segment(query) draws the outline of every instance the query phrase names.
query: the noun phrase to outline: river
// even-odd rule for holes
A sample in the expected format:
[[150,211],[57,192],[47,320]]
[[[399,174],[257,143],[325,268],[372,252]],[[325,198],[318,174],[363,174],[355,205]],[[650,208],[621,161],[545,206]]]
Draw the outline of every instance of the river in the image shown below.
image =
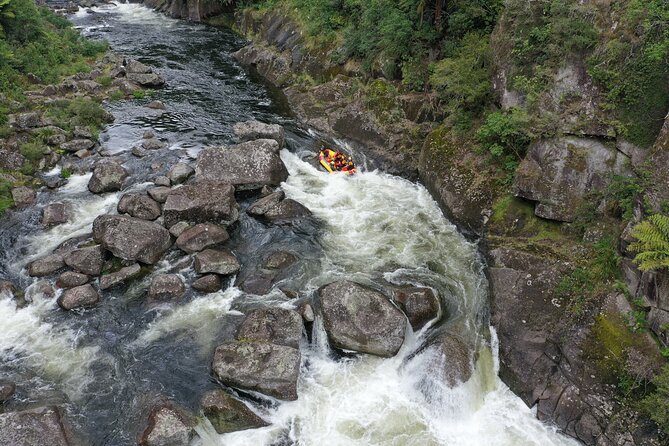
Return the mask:
[[[136,4],[118,4],[79,12],[70,18],[87,36],[106,39],[114,51],[134,57],[158,70],[167,79],[167,87],[145,98],[119,101],[105,105],[117,119],[100,137],[104,150],[123,159],[132,175],[133,189],[141,190],[178,160],[191,162],[202,147],[233,142],[232,124],[252,118],[286,127],[288,148],[280,154],[291,175],[282,186],[287,195],[308,207],[317,219],[293,226],[266,226],[243,214],[229,244],[245,268],[255,267],[262,253],[287,248],[301,259],[295,273],[281,284],[310,297],[321,285],[344,278],[364,283],[418,284],[431,287],[440,294],[445,316],[416,334],[409,331],[400,353],[392,359],[334,354],[329,347],[319,318],[301,345],[303,360],[296,402],[281,402],[247,394],[247,405],[272,424],[264,428],[217,435],[209,423],[201,420],[193,445],[337,445],[564,446],[578,444],[536,420],[534,413],[499,380],[496,335],[488,323],[487,285],[476,245],[467,241],[443,215],[424,187],[375,170],[373,162],[364,162],[363,172],[353,177],[323,173],[308,162],[322,139],[291,117],[282,96],[235,62],[231,54],[246,42],[229,30],[170,19]],[[24,267],[28,261],[46,254],[71,237],[89,233],[95,216],[114,211],[121,192],[94,196],[86,189],[90,174],[70,176],[68,184],[55,192],[39,194],[38,207],[9,213],[0,224],[0,274],[29,288],[32,304],[18,309],[9,295],[0,295],[0,374],[17,382],[17,404],[50,403],[63,405],[74,425],[96,445],[133,445],[146,417],[148,402],[161,394],[198,413],[201,394],[218,386],[210,372],[215,345],[233,335],[236,324],[249,309],[265,306],[294,307],[277,288],[265,296],[246,296],[231,283],[221,292],[204,295],[190,293],[178,304],[147,308],[144,294],[150,278],[144,278],[121,292],[105,292],[98,307],[80,314],[60,311],[53,297],[40,296],[40,281],[27,277]],[[470,380],[451,389],[429,372],[436,359],[429,354],[413,354],[427,340],[447,331],[455,332],[477,350],[476,370]],[[39,208],[52,200],[71,203],[76,213],[71,222],[48,230],[39,228]],[[149,129],[168,142],[168,147],[139,160],[129,153]],[[195,274],[174,249],[157,265],[156,270],[179,273],[188,284]],[[166,111],[144,107],[151,99],[163,101]],[[347,146],[360,161],[365,154]]]

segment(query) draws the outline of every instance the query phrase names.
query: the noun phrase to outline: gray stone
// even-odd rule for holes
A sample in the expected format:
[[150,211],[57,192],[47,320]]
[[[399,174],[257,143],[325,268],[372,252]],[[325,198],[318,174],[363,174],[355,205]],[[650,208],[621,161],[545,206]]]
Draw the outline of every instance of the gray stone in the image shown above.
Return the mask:
[[209,223],[201,223],[187,229],[182,232],[178,237],[176,241],[177,247],[190,254],[218,245],[228,240],[229,236],[226,230],[220,226]]
[[106,162],[102,162],[97,164],[93,171],[93,174],[88,184],[89,191],[93,193],[101,193],[121,190],[124,180],[128,177],[128,173],[126,169],[118,163],[108,161]]
[[239,262],[233,254],[227,250],[221,250],[207,249],[196,254],[195,257],[194,267],[196,272],[200,274],[213,273],[224,275],[235,274],[240,270],[240,266]]
[[34,190],[28,187],[24,186],[19,186],[21,187],[16,187],[11,190],[12,198],[16,207],[26,207],[32,205],[36,200],[36,194]]
[[440,307],[439,299],[432,289],[421,287],[407,287],[395,291],[394,299],[400,306],[406,315],[414,331],[421,329],[425,324],[434,319],[439,315]]
[[282,126],[275,124],[267,124],[254,120],[234,124],[233,130],[235,134],[240,142],[245,142],[260,139],[270,139],[275,140],[278,144],[278,150],[284,148],[285,144],[285,132]]
[[258,309],[251,312],[242,323],[237,334],[237,340],[244,341],[267,341],[278,345],[282,345],[295,348],[299,348],[299,344],[302,334],[303,325],[301,315],[293,310],[276,308],[270,308]]
[[177,238],[187,229],[190,227],[189,223],[182,221],[171,226],[169,230],[170,234]]
[[60,307],[66,310],[89,308],[96,306],[99,301],[100,297],[97,291],[89,284],[84,285],[65,290],[62,295],[58,298],[57,302]]
[[[91,151],[86,149],[83,149],[78,151],[73,155],[80,159],[84,159],[92,155],[92,153]],[[103,151],[103,153],[101,153],[101,156],[106,156]]]
[[179,276],[175,274],[160,274],[154,276],[149,287],[148,300],[151,303],[175,300],[180,299],[184,295],[186,290],[183,282]]
[[311,304],[307,303],[304,303],[299,306],[298,311],[301,315],[305,322],[310,322],[308,323],[314,322],[315,318],[315,313]]
[[283,400],[297,400],[297,382],[300,365],[300,352],[295,348],[258,341],[243,342],[234,341],[217,346],[213,361],[213,370],[217,377],[226,385],[243,389],[256,391]]
[[64,259],[62,254],[51,254],[31,262],[28,266],[28,274],[32,277],[43,277],[52,274],[65,267]]
[[172,167],[167,175],[173,185],[184,183],[194,172],[194,169],[187,164],[183,163],[178,163]]
[[610,181],[611,174],[629,175],[628,157],[614,148],[604,144],[599,140],[570,136],[554,139],[542,139],[532,146],[516,172],[513,189],[515,195],[538,202],[534,211],[537,216],[549,219],[570,222],[574,220],[577,210],[586,201],[586,195],[594,191],[602,190]]
[[325,286],[319,290],[322,315],[325,329],[331,342],[334,347],[387,357],[394,356],[403,344],[407,321],[403,313],[394,306],[382,293],[349,281],[338,281]]
[[10,116],[10,123],[14,127],[20,130],[26,130],[31,128],[42,127],[43,124],[40,113],[36,112],[29,112]]
[[105,253],[103,248],[99,245],[95,246],[77,249],[67,253],[64,257],[65,264],[75,270],[81,273],[93,276],[97,276],[101,274],[105,259]]
[[195,290],[205,293],[212,293],[221,290],[221,280],[219,276],[215,274],[208,274],[193,281],[191,286]]
[[135,156],[139,158],[142,158],[148,155],[148,151],[145,150],[140,147],[139,147],[136,146],[131,149],[131,153]]
[[196,182],[209,181],[223,181],[234,185],[238,190],[255,189],[261,189],[264,185],[277,186],[288,178],[288,172],[277,152],[278,143],[273,140],[262,139],[219,148],[207,148],[201,151],[198,155],[195,178]]
[[170,187],[171,183],[170,179],[166,176],[159,176],[154,179],[154,184],[157,186]]
[[255,217],[260,217],[266,214],[271,209],[279,204],[285,197],[285,193],[279,190],[272,193],[264,197],[257,200],[251,205],[247,209],[247,213]]
[[129,81],[142,87],[152,88],[156,88],[161,87],[165,84],[165,80],[160,75],[153,73],[148,73],[144,74],[138,73],[129,73],[125,76]]
[[291,199],[284,199],[275,206],[270,209],[262,217],[267,220],[274,222],[308,217],[312,215],[311,211],[303,205],[296,201]]
[[0,169],[13,170],[18,170],[22,167],[26,160],[24,156],[17,152],[0,148]]
[[268,256],[263,265],[264,268],[272,270],[282,270],[289,267],[297,261],[297,258],[292,254],[288,252],[284,251],[275,251]]
[[88,139],[92,139],[93,137],[91,132],[87,127],[75,126],[73,133],[74,138]]
[[145,106],[148,108],[159,110],[165,110],[166,108],[164,104],[160,101],[156,100],[157,101],[152,101]]
[[166,147],[166,143],[163,142],[156,138],[151,138],[143,140],[141,145],[143,149],[150,150],[157,150],[162,149]]
[[61,274],[58,278],[56,282],[56,286],[63,289],[73,288],[79,286],[86,284],[89,280],[89,276],[85,274],[80,273],[71,271],[68,271]]
[[217,182],[207,182],[195,185],[187,185],[173,190],[168,197],[163,210],[165,226],[169,228],[180,221],[187,221],[193,223],[204,223],[209,222],[228,225],[237,220],[239,215],[239,207],[235,200],[234,189],[230,184]]
[[125,69],[126,73],[137,73],[144,74],[151,73],[152,69],[148,66],[136,60],[132,59],[126,59],[124,65],[125,63]]
[[460,383],[466,382],[471,376],[473,372],[473,350],[461,339],[457,336],[451,333],[440,333],[436,339],[431,340],[427,347],[421,351],[429,356],[429,361],[427,368],[430,379],[439,381],[453,387]]
[[170,233],[163,227],[155,223],[131,217],[121,216],[104,215],[96,218],[93,224],[93,233],[94,239],[115,256],[126,260],[137,261],[149,264],[153,264],[158,261],[171,245]]
[[127,193],[122,196],[117,206],[117,211],[121,214],[126,213],[134,217],[144,220],[154,220],[161,216],[162,211],[159,203],[144,193]]
[[171,193],[172,189],[169,187],[158,186],[160,187],[155,187],[147,190],[148,195],[154,200],[159,203],[165,203],[169,194]]
[[185,446],[189,445],[195,434],[194,427],[196,423],[194,418],[182,408],[170,402],[168,403],[161,403],[153,407],[150,413],[146,427],[140,437],[139,442],[140,446]]
[[155,138],[155,133],[151,130],[147,130],[143,133],[142,138],[145,139],[150,139]]
[[42,213],[41,222],[44,226],[53,226],[65,223],[69,221],[69,215],[67,207],[64,203],[50,203],[42,209]]
[[99,283],[99,287],[101,290],[105,290],[115,286],[126,282],[137,277],[141,274],[141,266],[136,263],[135,264],[122,268],[114,273],[106,274],[100,277]]
[[4,380],[0,380],[0,404],[1,404],[7,401],[14,395],[16,387],[15,383],[8,381]]
[[268,426],[269,424],[253,412],[243,403],[220,389],[216,389],[208,392],[202,398],[201,406],[204,414],[213,425],[217,433],[221,434],[243,430]]
[[74,139],[74,140],[64,143],[60,145],[61,149],[71,153],[78,152],[82,150],[90,150],[95,146],[95,142],[89,139]]
[[73,446],[73,436],[68,424],[57,407],[40,407],[18,412],[11,412],[0,414],[0,444],[10,446]]
[[275,272],[268,273],[258,272],[259,273],[254,273],[245,277],[236,284],[244,292],[256,295],[266,295],[272,288],[276,274]]

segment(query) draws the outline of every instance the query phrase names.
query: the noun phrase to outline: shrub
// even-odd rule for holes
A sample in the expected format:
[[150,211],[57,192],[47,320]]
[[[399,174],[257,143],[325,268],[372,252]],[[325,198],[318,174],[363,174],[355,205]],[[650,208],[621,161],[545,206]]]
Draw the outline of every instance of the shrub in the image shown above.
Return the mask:
[[669,268],[669,216],[660,214],[656,214],[649,217],[635,226],[632,231],[632,236],[637,240],[627,248],[632,252],[638,253],[633,261],[638,265],[640,270],[645,271],[665,268]]
[[19,150],[22,155],[27,159],[32,162],[38,161],[47,153],[48,149],[46,146],[39,142],[28,142],[20,145]]
[[666,434],[669,434],[669,365],[666,365],[661,372],[652,381],[655,387],[655,391],[650,394],[643,400],[642,405],[645,411],[658,425]]
[[530,122],[529,117],[523,109],[517,108],[513,108],[506,112],[501,111],[490,113],[476,133],[476,137],[485,149],[487,149],[493,156],[498,157],[510,155],[520,160],[525,154],[533,136],[529,126]]

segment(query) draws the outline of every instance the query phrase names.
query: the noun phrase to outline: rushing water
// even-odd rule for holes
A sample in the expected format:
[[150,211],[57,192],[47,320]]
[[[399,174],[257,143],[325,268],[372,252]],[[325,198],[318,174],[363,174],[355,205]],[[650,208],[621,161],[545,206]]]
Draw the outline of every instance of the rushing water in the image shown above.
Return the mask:
[[[280,402],[250,394],[246,404],[272,424],[268,427],[218,436],[205,419],[197,427],[196,445],[504,445],[508,446],[576,444],[536,420],[530,410],[497,379],[498,360],[495,331],[487,327],[487,286],[475,245],[466,241],[446,219],[423,187],[370,169],[353,177],[325,174],[306,161],[320,142],[291,119],[280,97],[236,63],[230,54],[245,43],[231,31],[169,19],[138,5],[120,4],[78,13],[72,19],[86,34],[107,39],[115,51],[135,57],[157,68],[167,78],[168,86],[147,99],[123,101],[107,105],[118,120],[102,134],[103,147],[123,159],[131,171],[135,190],[145,189],[152,177],[163,173],[177,160],[192,160],[202,146],[232,142],[232,124],[251,118],[286,126],[289,149],[280,154],[291,175],[283,187],[287,195],[309,207],[317,218],[294,226],[265,226],[243,214],[229,244],[246,269],[252,270],[264,253],[279,249],[292,250],[300,259],[290,278],[281,283],[308,298],[323,284],[344,278],[366,283],[420,284],[438,290],[447,316],[418,333],[408,332],[406,342],[397,356],[388,360],[369,356],[343,357],[330,351],[320,320],[316,320],[309,340],[302,339],[303,360],[296,402]],[[38,208],[14,212],[0,224],[0,275],[28,287],[29,305],[19,309],[9,295],[0,296],[0,373],[17,382],[17,396],[10,405],[18,408],[47,401],[64,405],[75,425],[97,445],[133,445],[149,405],[158,395],[167,396],[197,413],[201,394],[217,386],[210,374],[210,363],[215,345],[233,336],[244,312],[252,308],[269,305],[294,306],[278,289],[265,296],[246,296],[234,286],[205,296],[189,294],[180,304],[149,308],[143,303],[148,277],[119,292],[105,292],[100,306],[83,314],[62,312],[55,303],[57,295],[44,295],[41,281],[28,278],[23,268],[28,261],[46,254],[71,237],[86,237],[95,216],[114,210],[120,194],[92,195],[85,188],[90,175],[74,175],[60,191],[40,194]],[[450,389],[428,372],[437,359],[430,353],[414,354],[427,338],[454,331],[478,351],[475,374],[467,382]],[[39,207],[50,201],[68,202],[76,213],[71,223],[44,231],[38,227]],[[138,161],[128,153],[148,128],[169,143],[169,148]],[[172,250],[155,270],[179,273],[189,283],[195,272]],[[143,105],[156,98],[166,103],[166,111],[150,110]]]

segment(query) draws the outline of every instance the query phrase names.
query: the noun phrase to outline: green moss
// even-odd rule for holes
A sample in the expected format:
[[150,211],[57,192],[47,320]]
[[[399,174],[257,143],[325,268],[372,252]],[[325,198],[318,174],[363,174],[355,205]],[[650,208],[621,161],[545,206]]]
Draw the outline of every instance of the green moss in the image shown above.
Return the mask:
[[639,335],[631,331],[623,317],[617,314],[601,314],[596,317],[592,330],[592,335],[586,346],[585,354],[593,360],[604,382],[611,384],[618,384],[625,371],[626,352],[629,348],[642,346]]
[[0,177],[0,215],[2,215],[6,209],[12,207],[14,203],[12,198],[11,193],[12,184],[8,181]]
[[587,168],[587,152],[585,149],[576,147],[572,144],[568,144],[567,147],[568,152],[568,156],[566,160],[566,165],[570,168],[576,171],[580,172],[584,172]]
[[546,240],[563,240],[568,237],[562,232],[562,225],[558,222],[547,220],[537,217],[534,213],[534,204],[528,201],[509,195],[504,195],[495,201],[492,208],[493,212],[490,219],[489,226],[491,232],[497,235],[513,236],[519,238],[527,238],[531,242],[540,242]]

